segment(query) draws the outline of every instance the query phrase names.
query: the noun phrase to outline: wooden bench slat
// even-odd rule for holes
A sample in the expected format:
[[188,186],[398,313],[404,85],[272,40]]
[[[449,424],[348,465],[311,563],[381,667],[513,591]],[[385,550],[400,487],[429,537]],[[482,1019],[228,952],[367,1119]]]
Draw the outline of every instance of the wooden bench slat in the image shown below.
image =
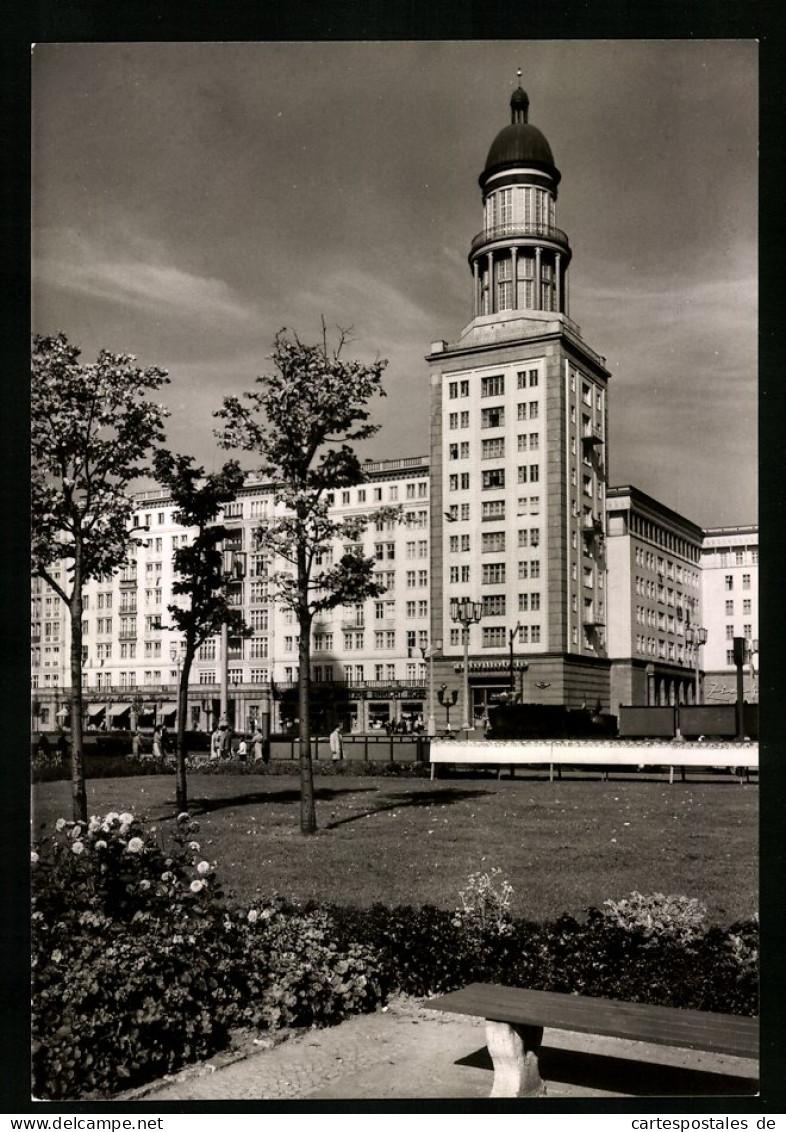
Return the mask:
[[733,1055],[757,1059],[759,1048],[759,1019],[754,1018],[567,994],[501,986],[494,984],[476,983],[428,1002],[429,1008],[477,1016],[496,1021],[574,1031]]

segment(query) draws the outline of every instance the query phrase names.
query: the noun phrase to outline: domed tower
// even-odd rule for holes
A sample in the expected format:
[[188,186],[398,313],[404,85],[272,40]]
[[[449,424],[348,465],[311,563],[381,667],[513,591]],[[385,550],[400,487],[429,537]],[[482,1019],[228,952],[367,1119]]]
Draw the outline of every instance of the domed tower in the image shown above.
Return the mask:
[[[430,639],[443,642],[442,656],[434,662],[435,678],[458,696],[459,711],[469,727],[503,696],[576,710],[584,703],[609,705],[609,660],[606,640],[605,496],[607,480],[608,369],[568,314],[567,272],[572,256],[566,235],[556,225],[556,200],[561,177],[545,135],[528,121],[529,98],[519,84],[510,98],[511,121],[494,136],[480,179],[484,212],[483,230],[472,240],[469,257],[474,287],[472,318],[453,341],[435,340],[427,359],[430,369],[431,454]],[[458,613],[472,609],[473,623],[465,626]]]
[[484,169],[479,179],[483,195],[484,228],[472,241],[469,258],[474,281],[474,317],[507,311],[542,311],[567,313],[566,274],[571,255],[567,236],[555,224],[557,191],[561,176],[555,164],[549,144],[542,132],[528,121],[529,98],[520,85],[510,98],[511,123],[499,131],[490,148]]

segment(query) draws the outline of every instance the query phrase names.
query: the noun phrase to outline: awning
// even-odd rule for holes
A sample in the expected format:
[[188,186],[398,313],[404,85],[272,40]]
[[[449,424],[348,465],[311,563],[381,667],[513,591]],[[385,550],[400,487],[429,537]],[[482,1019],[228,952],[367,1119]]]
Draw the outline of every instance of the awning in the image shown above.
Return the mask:
[[106,709],[105,705],[92,705],[88,707],[88,717],[90,720],[102,717],[105,713]]
[[62,708],[57,714],[56,718],[64,718],[70,715],[70,708]]
[[165,716],[174,715],[177,713],[178,707],[177,703],[171,702],[165,702],[160,705],[161,714]]
[[131,704],[127,703],[116,703],[111,705],[110,715],[113,718],[119,717],[131,711]]
[[156,708],[156,704],[144,704],[139,710],[139,715],[151,715],[155,714]]

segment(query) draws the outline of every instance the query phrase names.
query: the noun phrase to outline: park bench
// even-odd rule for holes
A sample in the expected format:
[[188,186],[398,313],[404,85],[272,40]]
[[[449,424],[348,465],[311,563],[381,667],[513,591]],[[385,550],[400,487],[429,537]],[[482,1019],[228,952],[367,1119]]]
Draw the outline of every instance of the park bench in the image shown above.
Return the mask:
[[490,1097],[532,1097],[546,1095],[538,1062],[544,1027],[758,1060],[759,1046],[759,1019],[755,1018],[525,989],[492,984],[476,983],[428,1002],[428,1008],[486,1018],[486,1042],[494,1067],[494,1082]]

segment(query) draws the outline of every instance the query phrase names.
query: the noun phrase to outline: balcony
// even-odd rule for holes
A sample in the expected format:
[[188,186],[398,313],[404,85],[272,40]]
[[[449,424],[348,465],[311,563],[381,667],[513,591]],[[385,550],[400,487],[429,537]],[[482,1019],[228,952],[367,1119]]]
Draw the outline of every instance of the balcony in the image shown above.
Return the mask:
[[365,621],[362,619],[352,618],[354,619],[342,620],[341,627],[343,631],[363,631],[365,628]]
[[552,244],[565,252],[569,252],[570,248],[568,237],[564,231],[552,225],[532,222],[528,224],[509,224],[497,225],[486,229],[476,235],[472,241],[470,251],[470,259],[486,245],[494,242],[523,239]]
[[582,621],[585,628],[592,629],[600,628],[605,626],[605,619],[603,615],[592,611],[588,611],[583,614]]
[[119,583],[121,589],[125,589],[136,588],[138,583],[138,578],[136,574],[132,576],[121,576]]
[[599,445],[603,445],[604,441],[601,431],[598,427],[593,426],[592,428],[582,434],[581,439],[583,447],[585,451]]
[[582,522],[582,534],[586,537],[591,538],[603,535],[603,522],[598,516],[592,515],[584,518]]

